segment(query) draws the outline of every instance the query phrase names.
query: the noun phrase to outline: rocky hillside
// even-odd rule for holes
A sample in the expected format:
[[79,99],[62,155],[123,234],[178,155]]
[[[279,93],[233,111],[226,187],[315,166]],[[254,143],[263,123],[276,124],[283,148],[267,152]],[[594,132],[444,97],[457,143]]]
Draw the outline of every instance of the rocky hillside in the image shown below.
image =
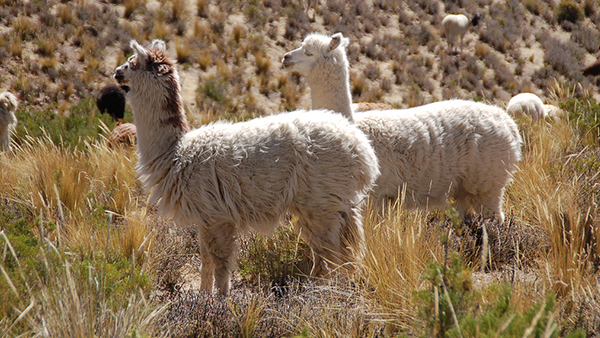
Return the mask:
[[[600,7],[596,1],[553,0],[501,1],[374,0],[364,1],[322,0],[315,11],[309,4],[314,1],[268,0],[233,1],[189,0],[117,0],[37,1],[3,0],[0,12],[0,55],[3,61],[0,70],[2,89],[16,92],[28,110],[51,107],[58,114],[65,114],[68,107],[82,98],[94,96],[101,86],[112,81],[112,72],[130,53],[128,45],[131,38],[146,43],[155,38],[164,39],[180,63],[185,99],[192,122],[198,124],[217,117],[239,118],[310,106],[309,91],[303,78],[282,68],[280,60],[285,52],[297,47],[306,34],[315,31],[325,33],[341,32],[352,40],[349,49],[353,101],[382,101],[402,108],[450,98],[480,99],[502,105],[519,92],[535,92],[547,103],[554,103],[568,96],[597,95],[596,79],[583,77],[580,68],[596,60],[595,54],[600,44]],[[482,14],[483,18],[465,37],[465,47],[462,53],[451,53],[440,26],[446,13]]]

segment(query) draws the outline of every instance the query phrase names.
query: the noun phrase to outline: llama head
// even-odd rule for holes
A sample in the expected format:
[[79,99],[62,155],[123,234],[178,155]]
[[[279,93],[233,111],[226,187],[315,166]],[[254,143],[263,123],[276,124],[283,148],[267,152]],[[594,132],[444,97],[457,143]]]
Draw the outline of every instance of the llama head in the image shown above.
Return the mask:
[[151,116],[159,120],[161,124],[171,126],[181,130],[189,130],[184,112],[178,73],[176,67],[176,60],[168,56],[165,43],[161,40],[154,40],[146,49],[133,39],[129,45],[134,52],[125,63],[115,69],[114,77],[122,87],[128,87],[127,94],[134,111],[134,116],[137,125],[138,117],[144,120]]
[[481,14],[480,13],[476,13],[470,21],[472,25],[473,26],[477,26],[480,20],[483,18]]
[[1,109],[2,109],[6,112],[13,113],[15,112],[18,106],[18,100],[15,95],[9,92],[4,92],[0,94],[0,103]]
[[346,47],[349,43],[349,39],[344,37],[342,33],[336,33],[330,37],[322,34],[314,33],[307,36],[300,47],[285,54],[282,61],[284,66],[290,66],[295,70],[306,76],[310,74],[317,64],[325,62],[338,64],[347,66]]
[[142,85],[141,81],[148,81],[153,79],[162,81],[169,85],[174,81],[178,81],[178,75],[176,71],[176,61],[168,56],[165,43],[161,40],[156,39],[152,41],[149,47],[145,48],[133,39],[129,44],[134,53],[124,64],[115,69],[114,77],[123,88],[127,91],[133,87],[137,87]]

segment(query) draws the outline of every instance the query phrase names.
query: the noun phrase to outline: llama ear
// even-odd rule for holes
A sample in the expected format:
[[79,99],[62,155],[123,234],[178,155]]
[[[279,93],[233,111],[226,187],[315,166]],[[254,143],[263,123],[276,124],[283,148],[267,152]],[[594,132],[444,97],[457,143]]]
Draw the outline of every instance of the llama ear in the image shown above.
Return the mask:
[[164,52],[165,50],[166,52],[166,45],[164,41],[159,39],[154,39],[156,40],[153,40],[149,48],[152,49],[157,49]]
[[130,43],[130,47],[134,50],[134,53],[138,55],[139,62],[144,63],[148,60],[148,55],[146,51],[136,40],[132,40]]
[[339,46],[346,47],[349,43],[349,39],[344,37],[342,33],[339,32],[333,35],[332,34],[331,40],[329,46],[329,50],[331,51],[339,47]]

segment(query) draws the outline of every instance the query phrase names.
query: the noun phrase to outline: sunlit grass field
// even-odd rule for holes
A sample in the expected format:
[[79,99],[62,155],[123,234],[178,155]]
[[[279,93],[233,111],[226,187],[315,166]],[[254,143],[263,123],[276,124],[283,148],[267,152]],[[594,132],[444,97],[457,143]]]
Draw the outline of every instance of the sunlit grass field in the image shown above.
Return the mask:
[[[452,209],[427,211],[402,209],[402,198],[384,210],[376,210],[367,200],[363,213],[368,252],[354,275],[317,280],[306,277],[312,264],[310,250],[293,230],[290,218],[271,236],[248,233],[239,239],[241,249],[230,298],[200,293],[197,289],[200,260],[195,228],[182,227],[155,215],[135,177],[136,151],[130,148],[108,148],[106,138],[110,125],[85,99],[71,109],[89,109],[75,121],[57,117],[43,122],[28,120],[25,108],[17,113],[21,121],[12,152],[0,155],[0,296],[0,332],[2,336],[140,337],[187,336],[299,336],[304,337],[453,336],[582,336],[597,332],[600,319],[599,245],[600,155],[598,140],[600,106],[590,97],[577,100],[556,97],[566,116],[536,122],[524,117],[517,119],[524,139],[524,156],[506,192],[505,211],[508,220],[501,225],[476,217],[462,222]],[[70,124],[80,132],[78,139],[65,139],[56,131]],[[484,230],[490,239],[483,241]]]
[[[581,75],[581,64],[592,60],[600,45],[600,4],[592,0],[462,1],[419,0],[321,1],[312,22],[305,2],[281,0],[251,1],[172,0],[40,1],[0,0],[0,77],[3,89],[15,93],[21,101],[12,152],[0,154],[0,337],[597,337],[600,333],[600,108],[595,91],[599,80]],[[524,116],[516,119],[523,137],[523,158],[504,196],[505,224],[475,217],[461,221],[452,207],[442,210],[405,210],[401,197],[381,211],[365,200],[363,215],[367,252],[352,275],[320,279],[308,278],[312,263],[312,252],[293,229],[294,217],[287,218],[271,236],[249,233],[238,238],[240,249],[229,298],[198,292],[200,259],[196,228],[181,226],[156,215],[136,177],[136,149],[108,147],[106,138],[116,122],[96,109],[94,96],[102,86],[112,81],[114,67],[126,61],[130,39],[144,44],[157,37],[165,40],[179,64],[189,122],[196,127],[218,119],[240,120],[309,106],[309,90],[304,79],[279,67],[283,53],[297,47],[304,36],[310,32],[341,33],[350,38],[351,88],[354,102],[385,102],[401,108],[454,98],[485,101],[503,107],[512,95],[529,90],[541,94],[543,100],[561,108],[565,115],[534,122]],[[448,12],[483,13],[482,28],[469,31],[463,54],[448,53],[440,22]],[[124,121],[134,121],[128,109]]]

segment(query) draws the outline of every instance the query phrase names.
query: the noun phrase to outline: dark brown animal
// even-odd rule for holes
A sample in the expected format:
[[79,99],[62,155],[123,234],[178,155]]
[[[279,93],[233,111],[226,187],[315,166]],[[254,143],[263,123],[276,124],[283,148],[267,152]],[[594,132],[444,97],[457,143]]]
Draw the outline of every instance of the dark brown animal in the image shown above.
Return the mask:
[[96,99],[97,106],[101,113],[107,113],[117,121],[121,120],[124,116],[125,105],[126,101],[125,96],[125,91],[119,86],[113,84],[109,84],[102,88],[97,96],[97,101]]
[[598,60],[592,64],[581,69],[581,70],[585,76],[595,76],[600,75],[600,60]]

